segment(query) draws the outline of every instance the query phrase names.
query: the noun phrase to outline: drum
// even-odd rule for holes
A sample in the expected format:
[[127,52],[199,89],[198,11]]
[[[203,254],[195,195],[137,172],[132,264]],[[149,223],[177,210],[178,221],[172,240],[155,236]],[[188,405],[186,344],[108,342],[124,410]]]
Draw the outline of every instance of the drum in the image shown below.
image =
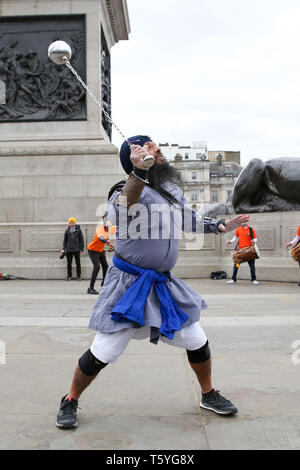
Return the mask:
[[298,262],[299,260],[300,262],[300,243],[298,243],[298,244],[294,246],[294,247],[289,250],[290,255],[292,256],[294,260]]
[[244,262],[248,262],[248,261],[260,258],[260,254],[257,245],[253,245],[246,247],[236,251],[232,253],[233,260],[235,264],[239,267],[240,263]]

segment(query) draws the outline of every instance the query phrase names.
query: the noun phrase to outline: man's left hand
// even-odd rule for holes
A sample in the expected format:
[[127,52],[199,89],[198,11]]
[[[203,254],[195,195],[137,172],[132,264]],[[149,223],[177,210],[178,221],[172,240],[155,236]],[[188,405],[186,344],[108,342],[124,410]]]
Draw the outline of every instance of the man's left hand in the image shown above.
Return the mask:
[[247,215],[239,215],[235,217],[234,218],[225,220],[225,225],[223,224],[219,224],[218,226],[218,230],[222,232],[229,232],[234,230],[238,227],[242,227],[247,225],[250,219],[251,218]]

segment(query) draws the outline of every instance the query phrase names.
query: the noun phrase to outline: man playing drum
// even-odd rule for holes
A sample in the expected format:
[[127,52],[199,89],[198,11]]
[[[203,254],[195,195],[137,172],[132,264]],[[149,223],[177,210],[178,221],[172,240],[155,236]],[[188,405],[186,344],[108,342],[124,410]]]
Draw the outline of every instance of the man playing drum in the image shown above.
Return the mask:
[[[249,229],[251,228],[247,225],[243,226],[237,228],[234,236],[232,240],[227,241],[227,245],[233,244],[238,242],[238,249],[240,250],[253,245],[257,244],[257,237],[254,229]],[[248,262],[250,268],[251,276],[251,280],[253,284],[258,284],[258,281],[256,279],[255,264],[255,260],[251,258]],[[237,279],[238,267],[236,262],[234,265],[232,279],[226,282],[230,284],[235,283]]]
[[[292,249],[295,248],[298,243],[300,243],[300,226],[298,226],[297,234],[295,238],[289,242],[286,246],[286,248],[290,248],[291,247]],[[300,282],[299,281],[298,286],[300,286]],[[299,262],[299,268],[300,266],[300,260]]]

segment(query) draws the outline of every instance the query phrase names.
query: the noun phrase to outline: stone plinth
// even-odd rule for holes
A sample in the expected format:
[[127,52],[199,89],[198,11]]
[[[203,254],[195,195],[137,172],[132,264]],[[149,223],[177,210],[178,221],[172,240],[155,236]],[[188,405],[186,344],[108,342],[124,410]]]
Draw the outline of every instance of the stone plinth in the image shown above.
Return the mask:
[[[109,136],[102,124],[101,111],[89,96],[86,96],[86,119],[44,120],[30,122],[12,121],[0,123],[0,223],[17,223],[64,222],[71,216],[87,221],[95,220],[98,206],[106,201],[109,188],[124,176],[119,163],[117,148],[110,142]],[[55,29],[55,17],[59,22],[61,31],[62,25],[77,16],[84,19],[84,32],[83,45],[76,51],[83,54],[86,59],[86,83],[101,102],[103,98],[103,87],[108,85],[107,79],[103,75],[103,70],[110,74],[109,57],[111,47],[120,40],[127,40],[130,30],[126,0],[39,0],[1,0],[0,18],[19,19],[24,17],[24,21],[31,19],[37,29],[40,22],[39,38],[43,37],[43,29],[49,17],[49,28]],[[22,33],[26,44],[27,39],[25,26],[23,32],[18,31],[17,39],[13,44],[10,29],[1,34],[0,45],[3,49],[1,59],[4,65],[25,68],[25,62],[16,63],[17,54],[26,57],[27,50],[22,42]],[[56,72],[55,77],[63,69],[66,76],[74,77],[64,64]],[[52,65],[47,56],[47,46],[39,60],[44,64],[48,62]],[[7,76],[3,75],[3,84],[7,84],[7,90],[11,90],[12,86]],[[106,63],[103,62],[105,44]]]
[[71,140],[69,141],[59,141],[20,143],[3,143],[0,152],[0,222],[4,223],[55,222],[65,222],[71,216],[81,220],[95,221],[98,206],[107,202],[107,194],[112,185],[124,177],[119,161],[117,148],[103,140],[93,141]]
[[[14,72],[26,69],[29,44],[32,33],[28,25],[34,24],[38,52],[32,51],[37,57],[40,64],[39,86],[48,82],[44,80],[50,64],[58,87],[62,89],[65,82],[74,77],[65,65],[54,67],[47,57],[48,40],[65,39],[60,37],[53,38],[54,32],[69,30],[70,41],[75,41],[72,26],[74,18],[80,18],[82,43],[73,42],[73,54],[71,62],[82,55],[85,81],[103,106],[110,104],[110,50],[120,40],[128,40],[130,29],[126,0],[1,0],[0,5],[0,17],[4,26],[0,39],[2,71],[1,104],[4,94],[7,100],[5,113],[0,128],[0,252],[1,256],[0,271],[16,272],[19,276],[36,279],[65,278],[65,260],[61,261],[58,256],[68,217],[76,217],[79,223],[85,221],[82,226],[86,242],[91,241],[98,221],[103,213],[102,208],[106,205],[108,192],[111,186],[125,176],[118,159],[118,150],[109,140],[110,129],[102,119],[101,111],[90,97],[86,95],[86,112],[73,119],[71,113],[57,121],[60,115],[54,114],[48,119],[41,119],[42,113],[35,114],[35,122],[29,119],[18,121],[17,110],[25,97],[21,94],[29,88],[28,73],[19,74],[23,87],[13,87],[14,74],[11,81],[6,74],[4,65],[13,67]],[[89,277],[91,264],[85,253],[82,260],[84,276]],[[71,97],[64,94],[61,103],[68,105],[74,98],[73,93]],[[31,89],[34,98],[38,83],[33,81]],[[43,104],[48,106],[52,96],[49,91],[47,101]],[[16,35],[12,34],[13,28],[18,28]],[[63,69],[64,81],[59,75]]]

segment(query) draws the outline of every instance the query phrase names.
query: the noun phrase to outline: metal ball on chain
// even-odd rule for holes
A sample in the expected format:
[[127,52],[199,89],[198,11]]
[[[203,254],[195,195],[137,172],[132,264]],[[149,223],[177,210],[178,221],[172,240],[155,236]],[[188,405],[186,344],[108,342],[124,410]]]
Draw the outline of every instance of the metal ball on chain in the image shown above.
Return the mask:
[[[58,65],[66,65],[75,76],[97,105],[117,131],[128,143],[131,147],[131,144],[111,118],[91,91],[88,87],[83,81],[74,68],[70,65],[70,60],[72,56],[72,51],[70,46],[66,42],[61,40],[57,40],[49,45],[48,50],[48,58],[54,63]],[[155,162],[155,158],[151,155],[147,155],[143,160],[143,166],[146,168],[150,168]]]
[[48,56],[51,61],[58,65],[66,64],[66,62],[70,60],[72,56],[72,52],[71,47],[64,41],[58,40],[52,43],[51,43],[48,49]]

